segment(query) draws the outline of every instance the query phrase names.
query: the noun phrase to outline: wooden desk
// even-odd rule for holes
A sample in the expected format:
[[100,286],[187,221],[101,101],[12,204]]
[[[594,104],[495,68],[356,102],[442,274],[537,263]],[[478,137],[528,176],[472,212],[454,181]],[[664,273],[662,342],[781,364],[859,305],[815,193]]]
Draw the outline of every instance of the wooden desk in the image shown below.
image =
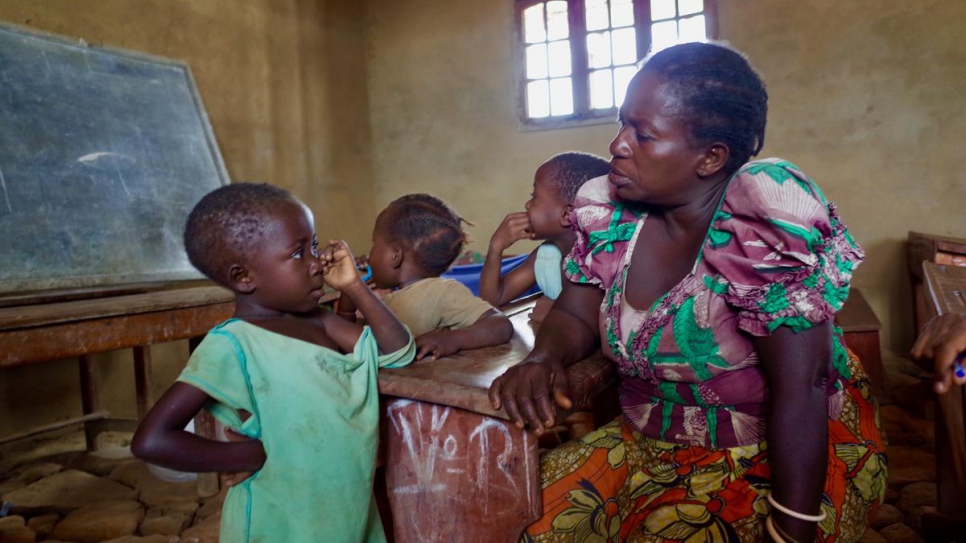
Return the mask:
[[966,266],[966,239],[948,236],[943,236],[909,231],[907,242],[907,259],[908,269],[912,291],[916,335],[935,313],[935,308],[931,307],[930,295],[924,284],[923,262],[934,262],[940,264],[955,266]]
[[[962,534],[966,534],[966,417],[966,392],[963,387],[955,387],[944,395],[939,396],[940,409],[936,409],[936,454],[937,506],[938,514],[925,514],[922,519],[923,536],[929,541],[961,541]],[[966,268],[926,262],[922,263],[926,294],[931,303],[927,304],[927,317],[949,313],[966,313]]]
[[[58,426],[105,418],[107,413],[99,410],[97,376],[90,355],[123,348],[134,348],[135,378],[139,417],[144,415],[153,402],[151,380],[151,364],[148,346],[157,343],[204,336],[212,327],[231,316],[234,310],[234,298],[230,291],[216,286],[195,286],[184,288],[170,288],[144,293],[102,298],[4,307],[0,308],[0,368],[80,356],[83,417],[61,422]],[[44,429],[8,437],[4,441],[22,438]],[[88,448],[92,447],[93,433],[88,431]]]
[[880,402],[886,401],[886,393],[887,377],[882,362],[880,344],[880,334],[881,324],[862,294],[858,289],[852,289],[847,300],[840,311],[836,316],[836,324],[841,327],[846,345],[855,353],[862,362],[864,368],[869,376],[873,389]]
[[[422,543],[462,541],[516,542],[525,526],[537,519],[542,509],[539,480],[539,455],[534,435],[518,429],[508,421],[505,412],[492,410],[486,392],[494,379],[522,360],[533,347],[534,329],[528,318],[533,302],[507,308],[516,333],[509,344],[464,352],[435,362],[418,362],[405,368],[380,371],[379,390],[385,397],[383,436],[386,453],[386,482],[392,511],[396,543]],[[617,382],[613,364],[598,353],[568,368],[568,377],[578,409],[591,405],[591,400]]]

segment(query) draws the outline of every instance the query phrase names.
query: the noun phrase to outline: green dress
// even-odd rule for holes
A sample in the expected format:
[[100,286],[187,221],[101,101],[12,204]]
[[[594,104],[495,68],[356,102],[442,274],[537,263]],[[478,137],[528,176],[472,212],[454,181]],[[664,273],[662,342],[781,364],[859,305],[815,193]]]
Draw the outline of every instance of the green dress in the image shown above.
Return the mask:
[[[206,392],[212,399],[207,408],[221,422],[247,436],[262,441],[267,459],[261,470],[229,490],[223,508],[220,537],[222,543],[255,542],[382,542],[386,541],[372,492],[378,436],[378,405],[377,372],[380,367],[400,367],[412,362],[416,350],[413,341],[397,352],[380,356],[374,335],[366,326],[352,353],[344,354],[314,344],[278,334],[234,318],[213,329],[196,349],[178,380]],[[242,424],[238,410],[246,410],[253,415]]]

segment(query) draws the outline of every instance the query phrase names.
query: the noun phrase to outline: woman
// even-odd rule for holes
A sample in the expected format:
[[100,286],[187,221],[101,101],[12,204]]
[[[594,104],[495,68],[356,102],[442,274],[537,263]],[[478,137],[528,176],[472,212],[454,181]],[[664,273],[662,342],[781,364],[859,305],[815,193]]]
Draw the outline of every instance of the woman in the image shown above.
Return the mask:
[[621,128],[611,144],[611,174],[586,183],[576,198],[577,241],[565,264],[569,282],[542,326],[530,356],[494,381],[489,394],[495,408],[503,407],[518,426],[528,425],[538,434],[555,423],[553,403],[569,408],[564,367],[599,347],[619,366],[622,418],[544,455],[542,462],[544,515],[524,534],[525,541],[757,541],[855,541],[863,534],[868,517],[885,496],[886,467],[874,403],[861,363],[846,350],[832,319],[846,298],[852,271],[864,256],[815,184],[793,165],[775,159],[745,164],[763,145],[768,96],[759,77],[739,53],[718,45],[693,43],[669,48],[651,57],[633,79],[620,112]]

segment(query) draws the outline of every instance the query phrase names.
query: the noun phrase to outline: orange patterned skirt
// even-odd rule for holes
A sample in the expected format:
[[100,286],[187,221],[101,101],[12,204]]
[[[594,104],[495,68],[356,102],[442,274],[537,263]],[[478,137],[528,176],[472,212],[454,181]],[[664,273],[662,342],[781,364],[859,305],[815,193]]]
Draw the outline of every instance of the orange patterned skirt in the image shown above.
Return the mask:
[[[600,543],[681,541],[748,542],[765,540],[764,520],[771,509],[765,497],[771,485],[766,443],[726,449],[716,449],[668,443],[644,437],[619,419],[582,437],[545,453],[541,459],[544,516],[526,529],[521,542],[587,542]],[[886,450],[879,431],[878,411],[866,380],[851,382],[844,394],[844,403],[838,420],[829,420],[829,449],[827,475],[821,508],[827,516],[817,527],[817,538],[826,543],[856,542],[864,533],[870,516],[884,500],[887,475]]]

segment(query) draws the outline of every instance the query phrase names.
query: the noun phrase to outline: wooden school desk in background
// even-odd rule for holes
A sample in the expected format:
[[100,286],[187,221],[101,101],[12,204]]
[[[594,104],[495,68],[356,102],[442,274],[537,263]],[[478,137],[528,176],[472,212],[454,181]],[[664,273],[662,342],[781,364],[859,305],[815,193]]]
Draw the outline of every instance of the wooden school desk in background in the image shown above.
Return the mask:
[[[90,299],[64,300],[67,292],[0,298],[0,369],[79,356],[82,416],[59,422],[12,436],[0,438],[0,442],[16,440],[45,431],[84,422],[89,450],[93,448],[95,435],[110,414],[100,409],[97,372],[91,355],[124,348],[134,348],[135,390],[139,418],[143,417],[153,403],[151,362],[149,346],[158,343],[203,337],[212,327],[231,316],[234,310],[234,297],[228,290],[209,284],[144,286],[149,292],[137,292],[138,287],[133,286],[98,292],[103,297]],[[75,296],[89,296],[96,293],[79,291]],[[136,420],[119,426],[133,429]]]
[[[539,454],[534,434],[516,428],[502,411],[493,411],[486,394],[492,381],[531,352],[535,329],[528,316],[536,300],[529,298],[504,308],[516,331],[509,344],[467,351],[433,362],[419,362],[404,368],[380,371],[379,388],[384,398],[384,419],[382,423],[386,484],[392,511],[395,542],[400,543],[424,543],[462,541],[512,542],[518,539],[524,527],[538,518],[541,508],[539,477]],[[569,367],[567,372],[576,408],[593,408],[600,419],[608,419],[617,415],[614,365],[598,353]]]
[[[937,512],[933,514],[924,514],[922,518],[922,535],[928,541],[946,542],[961,541],[966,531],[966,415],[966,392],[962,386],[954,388],[938,398],[939,408],[935,414],[935,437],[937,496]],[[949,266],[928,262],[922,262],[926,300],[927,318],[948,313],[966,313],[966,267]]]

